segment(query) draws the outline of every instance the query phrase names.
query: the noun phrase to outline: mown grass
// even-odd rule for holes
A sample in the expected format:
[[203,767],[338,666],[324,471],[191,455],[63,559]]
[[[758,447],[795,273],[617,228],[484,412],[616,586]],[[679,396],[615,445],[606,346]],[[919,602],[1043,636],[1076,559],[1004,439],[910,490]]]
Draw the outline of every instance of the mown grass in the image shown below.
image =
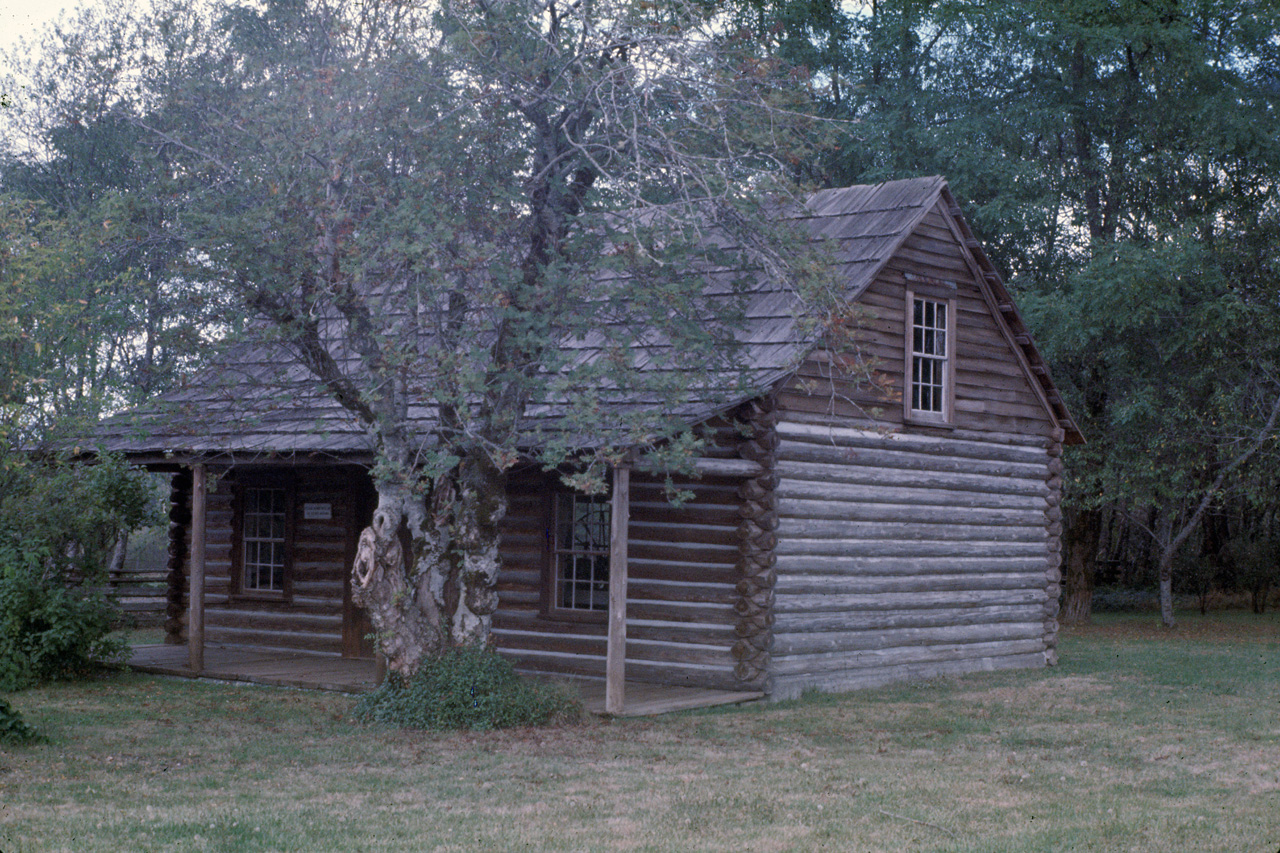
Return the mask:
[[1246,614],[1185,615],[1176,630],[1165,633],[1150,616],[1109,616],[1064,636],[1061,665],[1054,670],[987,674],[777,704],[558,728],[443,735],[355,725],[347,697],[267,688],[191,683],[129,674],[13,695],[11,702],[51,739],[47,743],[0,753],[0,851],[79,850],[912,850],[967,851],[1118,850],[1274,851],[1280,848],[1280,617]]

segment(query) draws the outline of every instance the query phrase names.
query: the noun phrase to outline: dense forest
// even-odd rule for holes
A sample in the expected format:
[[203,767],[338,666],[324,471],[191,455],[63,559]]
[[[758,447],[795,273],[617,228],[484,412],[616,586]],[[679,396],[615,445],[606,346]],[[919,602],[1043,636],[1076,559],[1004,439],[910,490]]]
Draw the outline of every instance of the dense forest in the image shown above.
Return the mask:
[[[852,4],[823,0],[710,0],[697,6],[703,37],[741,77],[786,96],[761,101],[768,127],[743,128],[742,157],[718,159],[729,179],[748,183],[755,168],[778,168],[800,188],[817,188],[943,174],[1017,298],[1087,443],[1067,451],[1066,621],[1088,619],[1094,588],[1164,591],[1167,621],[1170,592],[1238,595],[1260,611],[1280,584],[1280,223],[1280,5],[1270,0],[1069,0],[1065,2],[881,0]],[[219,5],[206,12],[161,2],[148,11],[107,4],[65,20],[5,56],[0,135],[0,475],[13,495],[32,472],[19,448],[85,434],[87,423],[175,386],[208,349],[272,307],[218,271],[222,260],[247,269],[263,255],[261,246],[227,247],[226,237],[276,203],[305,204],[268,178],[310,121],[343,118],[241,96],[263,81],[282,80],[292,56],[338,53],[351,47],[317,42],[307,17],[350,13],[340,1],[272,0],[259,6]],[[539,154],[497,135],[504,125],[495,117],[490,140],[459,130],[433,137],[435,168],[484,169],[477,145],[495,160]],[[520,42],[469,59],[508,63],[487,85],[523,87]],[[379,119],[361,127],[393,148],[410,145],[414,129]],[[386,2],[387,17],[351,25],[399,27],[412,5]],[[649,118],[687,119],[689,104],[655,101]],[[423,240],[449,241],[450,219],[421,224]],[[447,98],[425,106],[405,89],[397,110],[446,110]],[[328,142],[359,150],[369,139],[334,133]],[[276,136],[241,134],[243,126],[275,121]],[[309,82],[324,104],[337,82],[320,77]],[[653,185],[636,192],[675,193],[681,187]],[[657,121],[645,130],[660,140],[669,126]],[[541,4],[541,20],[556,16],[556,4]]]

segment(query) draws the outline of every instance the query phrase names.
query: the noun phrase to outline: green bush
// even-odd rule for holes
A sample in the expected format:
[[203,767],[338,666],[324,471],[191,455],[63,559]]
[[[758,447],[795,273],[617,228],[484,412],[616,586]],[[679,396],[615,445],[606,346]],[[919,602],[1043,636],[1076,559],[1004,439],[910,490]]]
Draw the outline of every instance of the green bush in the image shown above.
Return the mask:
[[539,725],[576,719],[581,715],[581,704],[561,687],[522,680],[509,663],[494,651],[477,649],[458,649],[426,662],[408,683],[394,675],[376,690],[360,698],[355,711],[357,719],[369,722],[386,722],[409,728],[442,730],[461,729],[485,730],[526,725]]
[[153,491],[148,481],[117,458],[104,457],[87,466],[59,460],[36,460],[0,447],[0,690],[14,691],[49,680],[80,676],[92,670],[98,661],[113,662],[128,651],[123,641],[108,639],[117,610],[104,594],[108,557],[121,531],[131,529],[154,515]]
[[23,553],[11,544],[0,542],[0,691],[17,691],[50,680],[82,676],[102,662],[116,662],[125,656],[128,647],[122,640],[109,638],[117,610],[104,594],[66,585],[55,575],[50,576],[41,553]]
[[38,732],[26,723],[18,712],[4,699],[0,697],[0,744],[11,745],[18,745],[44,739],[38,733]]

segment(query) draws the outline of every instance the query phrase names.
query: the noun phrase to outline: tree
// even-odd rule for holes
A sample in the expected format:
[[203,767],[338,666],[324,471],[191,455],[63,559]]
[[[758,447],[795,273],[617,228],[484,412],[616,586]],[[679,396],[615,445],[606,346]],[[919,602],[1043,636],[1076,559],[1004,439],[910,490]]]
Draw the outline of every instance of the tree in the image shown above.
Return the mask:
[[57,434],[77,437],[104,412],[139,402],[175,383],[209,335],[211,293],[174,277],[171,263],[176,246],[164,239],[162,224],[172,216],[172,199],[143,191],[167,165],[139,142],[142,133],[116,110],[120,103],[136,101],[138,94],[130,61],[141,50],[123,8],[82,9],[71,24],[50,27],[31,49],[17,49],[5,56],[5,87],[26,94],[0,117],[0,285],[1,395],[6,403],[6,423],[25,432],[21,443],[39,442]]
[[[601,489],[603,468],[644,452],[655,465],[687,453],[696,440],[684,433],[688,411],[711,411],[746,381],[734,336],[743,285],[761,274],[792,283],[815,299],[830,297],[819,269],[770,222],[792,199],[781,176],[796,162],[811,130],[778,78],[782,64],[761,60],[750,40],[720,33],[713,10],[694,3],[458,2],[423,9],[410,4],[279,0],[260,6],[228,6],[209,28],[183,11],[162,11],[145,23],[160,55],[183,58],[179,74],[149,81],[146,96],[118,107],[170,164],[151,193],[178,200],[165,234],[181,246],[182,276],[214,285],[257,318],[252,334],[287,349],[368,432],[377,455],[378,501],[359,590],[391,669],[410,676],[423,658],[450,647],[486,643],[493,610],[506,473],[532,459],[585,489]],[[403,525],[413,546],[402,562],[395,536]]]
[[971,204],[970,221],[1006,273],[1089,445],[1068,451],[1067,615],[1087,619],[1092,560],[1104,514],[1114,509],[1135,518],[1144,504],[1156,510],[1165,599],[1172,585],[1169,547],[1185,542],[1209,503],[1250,482],[1249,466],[1264,465],[1276,434],[1265,427],[1278,390],[1274,378],[1278,283],[1274,260],[1279,147],[1277,4],[1171,0],[1076,1],[1056,4],[881,0],[802,17],[811,0],[747,1],[784,53],[813,62],[813,88],[828,114],[853,120],[850,140],[830,164],[841,183],[942,172]]

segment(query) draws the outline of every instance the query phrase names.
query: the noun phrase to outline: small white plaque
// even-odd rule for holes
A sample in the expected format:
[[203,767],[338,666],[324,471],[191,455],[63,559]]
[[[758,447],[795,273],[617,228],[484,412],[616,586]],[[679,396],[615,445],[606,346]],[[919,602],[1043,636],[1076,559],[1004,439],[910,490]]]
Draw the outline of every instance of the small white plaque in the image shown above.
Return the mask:
[[332,520],[332,507],[331,503],[304,503],[304,519],[309,520]]

